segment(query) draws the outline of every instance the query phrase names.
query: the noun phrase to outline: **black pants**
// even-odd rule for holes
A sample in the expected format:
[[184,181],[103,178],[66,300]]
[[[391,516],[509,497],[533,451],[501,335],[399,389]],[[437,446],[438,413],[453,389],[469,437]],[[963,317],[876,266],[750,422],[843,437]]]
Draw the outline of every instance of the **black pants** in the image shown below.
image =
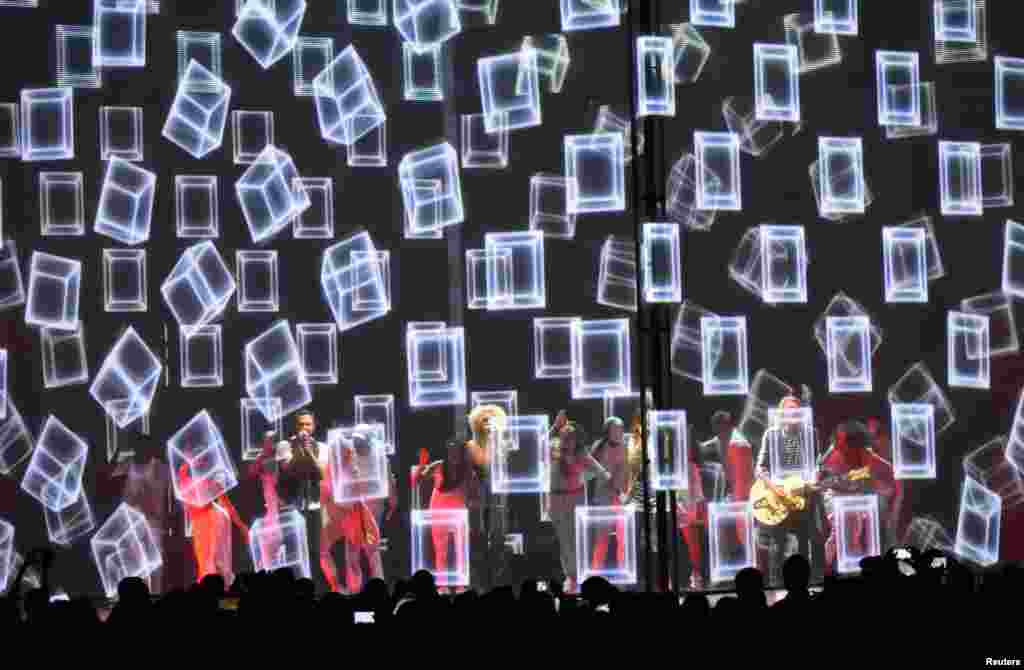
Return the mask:
[[787,548],[795,538],[796,546],[795,553],[801,554],[810,562],[812,578],[822,572],[824,566],[822,505],[819,496],[814,495],[807,498],[807,508],[802,512],[792,514],[783,523],[776,526],[757,524],[757,547],[767,549],[768,565],[760,566],[764,574],[766,585],[773,586],[782,586],[782,567],[787,555]]

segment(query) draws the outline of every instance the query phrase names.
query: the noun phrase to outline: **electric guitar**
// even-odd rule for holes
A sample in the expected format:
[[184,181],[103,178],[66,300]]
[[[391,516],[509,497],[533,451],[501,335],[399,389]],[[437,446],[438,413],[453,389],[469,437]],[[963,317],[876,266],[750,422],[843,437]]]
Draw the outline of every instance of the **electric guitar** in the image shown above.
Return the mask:
[[760,478],[753,484],[750,495],[755,519],[763,525],[776,526],[782,523],[794,512],[801,512],[807,508],[807,497],[810,493],[832,489],[841,489],[851,482],[863,481],[870,478],[869,468],[865,467],[848,472],[844,475],[828,477],[818,482],[806,482],[796,475],[785,478],[780,486]]

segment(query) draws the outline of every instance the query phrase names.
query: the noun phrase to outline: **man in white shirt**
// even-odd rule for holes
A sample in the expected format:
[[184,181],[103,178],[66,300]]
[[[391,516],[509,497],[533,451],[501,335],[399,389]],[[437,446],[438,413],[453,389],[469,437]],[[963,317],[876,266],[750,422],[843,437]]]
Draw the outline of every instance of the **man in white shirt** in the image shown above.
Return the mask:
[[275,449],[275,461],[279,470],[278,489],[282,510],[289,507],[304,513],[311,557],[323,554],[319,541],[326,521],[319,512],[321,508],[321,490],[327,483],[327,472],[329,457],[329,448],[325,443],[315,440],[316,420],[312,411],[302,410],[295,415],[295,433],[287,440],[279,442]]

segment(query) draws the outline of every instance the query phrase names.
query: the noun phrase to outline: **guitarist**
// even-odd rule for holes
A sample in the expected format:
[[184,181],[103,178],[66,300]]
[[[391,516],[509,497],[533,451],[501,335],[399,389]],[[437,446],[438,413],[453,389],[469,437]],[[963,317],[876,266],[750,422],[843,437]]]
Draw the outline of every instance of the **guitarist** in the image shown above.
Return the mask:
[[[845,476],[853,472],[866,469],[869,474],[867,479],[847,483],[840,490],[826,490],[824,496],[828,533],[825,545],[825,574],[832,574],[838,552],[833,514],[833,502],[836,495],[851,495],[878,494],[880,520],[885,519],[888,510],[899,494],[899,484],[895,479],[892,466],[874,451],[871,435],[867,427],[859,421],[848,421],[837,429],[834,441],[821,459],[820,466],[824,474],[831,476]],[[855,537],[868,530],[860,527],[860,533],[854,533]]]
[[[820,555],[822,547],[821,514],[820,496],[808,494],[806,508],[801,511],[793,511],[783,522],[773,527],[757,522],[757,541],[759,548],[767,548],[767,562],[758,562],[766,566],[766,575],[769,584],[781,584],[781,566],[788,554],[799,553],[807,557],[812,566],[821,564],[823,559]],[[764,434],[754,469],[754,478],[767,482],[777,479],[770,470],[769,445],[772,439],[781,438],[783,447],[782,462],[788,468],[799,469],[804,460],[815,457],[807,454],[808,446],[803,443],[801,427],[797,425],[772,426]],[[801,400],[793,396],[787,396],[779,403],[780,410],[799,409],[802,405]],[[796,552],[787,550],[791,538],[795,538]],[[809,391],[805,386],[804,398],[809,401]]]

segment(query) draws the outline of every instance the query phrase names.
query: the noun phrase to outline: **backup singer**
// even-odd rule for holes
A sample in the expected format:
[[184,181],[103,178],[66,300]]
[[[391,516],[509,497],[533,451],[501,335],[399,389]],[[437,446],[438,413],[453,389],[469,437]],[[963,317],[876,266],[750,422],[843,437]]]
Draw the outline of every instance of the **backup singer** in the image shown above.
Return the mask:
[[271,566],[281,544],[282,539],[278,523],[281,504],[278,489],[279,468],[276,459],[276,447],[273,441],[274,433],[269,430],[264,436],[260,453],[249,469],[249,475],[259,481],[263,498],[265,514],[264,519],[264,528],[268,529],[261,541],[259,549],[261,565],[265,567]]
[[575,423],[568,422],[561,413],[556,421],[557,436],[552,441],[551,491],[549,498],[549,514],[558,538],[561,567],[566,577],[565,592],[577,593],[576,539],[575,514],[577,507],[585,504],[585,481],[596,478],[606,481],[611,480],[611,475],[587,452],[585,440],[581,430]]
[[[184,505],[192,530],[192,540],[197,569],[197,582],[211,574],[220,574],[228,585],[234,580],[231,523],[239,528],[247,545],[249,540],[249,528],[242,520],[228,497],[222,494],[203,506]],[[192,489],[192,478],[188,464],[182,463],[177,474],[180,488],[183,490]],[[198,485],[197,490],[205,486],[216,487],[216,482],[208,480]],[[200,460],[205,457],[200,457],[199,469],[204,470]],[[186,448],[190,453],[192,448]]]
[[[349,594],[358,593],[364,584],[362,560],[365,556],[370,579],[384,577],[382,558],[380,552],[380,511],[386,504],[389,516],[394,510],[397,500],[397,494],[393,482],[389,482],[389,498],[360,501],[342,505],[334,505],[333,493],[322,504],[324,510],[338,511],[343,519],[341,524],[345,540],[345,578]],[[357,479],[370,468],[374,447],[368,433],[355,432],[350,445],[345,446],[342,466],[348,468],[351,478]],[[338,542],[334,536],[321,537],[321,556],[325,545]],[[331,478],[325,477],[325,481],[331,482]]]
[[[589,506],[621,506],[628,500],[627,487],[627,471],[624,424],[619,417],[608,417],[604,424],[604,436],[596,442],[591,449],[590,454],[610,475],[609,479],[595,481]],[[603,531],[598,534],[595,543],[592,566],[596,570],[603,569],[607,555],[610,538],[610,531]],[[625,562],[625,543],[622,539],[626,533],[624,523],[618,527],[617,558],[619,566]]]
[[[446,458],[428,464],[417,466],[412,472],[412,486],[417,486],[422,478],[432,477],[433,487],[429,507],[431,511],[473,509],[479,506],[480,482],[469,456],[469,444],[452,438],[446,443]],[[450,532],[448,528],[434,526],[431,530],[431,538],[434,551],[435,571],[449,572],[449,540],[454,544],[455,572],[460,573],[467,567],[462,564],[467,538],[460,532]]]

